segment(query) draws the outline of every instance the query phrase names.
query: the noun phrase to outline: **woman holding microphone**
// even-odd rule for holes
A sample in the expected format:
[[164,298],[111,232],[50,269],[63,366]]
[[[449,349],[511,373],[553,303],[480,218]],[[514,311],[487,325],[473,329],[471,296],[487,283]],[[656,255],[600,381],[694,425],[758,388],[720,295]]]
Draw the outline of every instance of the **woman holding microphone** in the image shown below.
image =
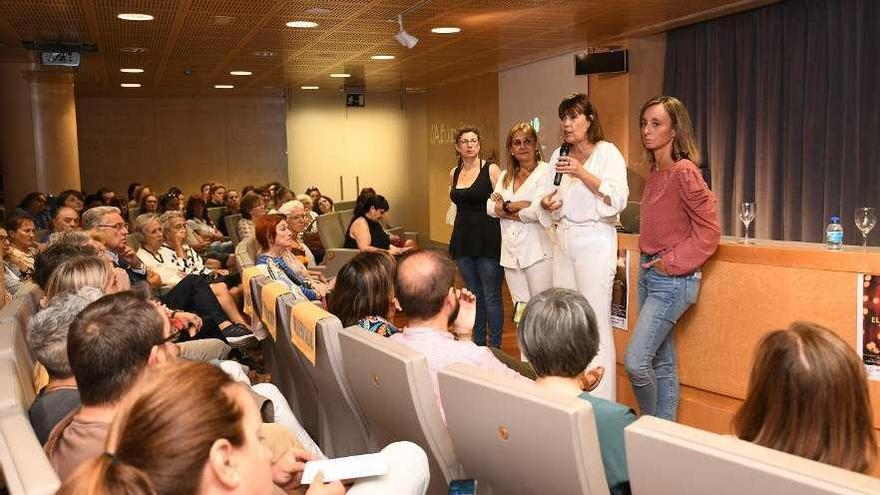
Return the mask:
[[507,138],[507,165],[500,175],[492,195],[487,202],[487,215],[500,219],[501,229],[501,242],[500,263],[504,270],[507,283],[516,310],[518,303],[525,304],[535,295],[553,286],[553,274],[552,259],[553,245],[544,226],[539,223],[532,201],[539,189],[549,166],[543,161],[537,134],[531,124],[522,121],[511,128]]
[[675,355],[673,331],[675,323],[687,309],[697,301],[701,279],[701,266],[714,253],[720,239],[720,229],[715,206],[715,196],[708,188],[699,170],[700,155],[689,114],[684,105],[675,97],[661,96],[647,101],[639,114],[642,143],[652,168],[642,199],[640,234],[641,268],[639,276],[639,317],[625,355],[625,366],[642,414],[647,414],[675,421],[679,397],[679,382]]
[[563,99],[558,108],[564,139],[563,145],[553,153],[549,164],[553,169],[547,173],[542,185],[537,209],[539,221],[546,226],[556,225],[556,245],[553,257],[553,274],[554,286],[576,290],[586,298],[596,313],[600,337],[599,350],[590,367],[604,367],[604,377],[592,394],[608,400],[616,400],[616,363],[610,311],[613,281],[617,265],[617,236],[615,228],[619,214],[626,206],[629,192],[624,158],[616,147],[605,139],[596,109],[584,94],[577,93]]

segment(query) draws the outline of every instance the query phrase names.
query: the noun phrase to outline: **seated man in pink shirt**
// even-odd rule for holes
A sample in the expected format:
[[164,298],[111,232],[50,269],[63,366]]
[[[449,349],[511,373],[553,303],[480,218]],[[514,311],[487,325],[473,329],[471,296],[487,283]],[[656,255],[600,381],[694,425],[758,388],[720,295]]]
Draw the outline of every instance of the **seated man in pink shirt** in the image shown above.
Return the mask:
[[475,317],[475,297],[466,290],[459,292],[453,286],[456,270],[456,266],[446,253],[433,250],[419,250],[404,256],[398,264],[395,283],[396,296],[408,319],[408,326],[401,332],[388,337],[425,355],[429,364],[436,400],[445,422],[445,416],[440,398],[437,376],[438,371],[448,365],[456,363],[467,363],[489,371],[524,380],[528,380],[500,362],[487,347],[479,347],[471,341],[470,337]]

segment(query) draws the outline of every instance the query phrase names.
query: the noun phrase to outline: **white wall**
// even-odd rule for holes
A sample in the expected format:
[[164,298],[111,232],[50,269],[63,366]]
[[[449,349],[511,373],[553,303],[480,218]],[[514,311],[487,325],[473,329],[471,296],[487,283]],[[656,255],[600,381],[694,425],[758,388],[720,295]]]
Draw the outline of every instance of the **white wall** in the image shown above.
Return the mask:
[[516,123],[529,120],[537,116],[540,120],[539,139],[546,160],[561,141],[559,129],[558,106],[563,97],[576,92],[588,92],[587,76],[575,76],[574,52],[555,57],[538,61],[499,72],[499,158],[505,154],[507,131]]

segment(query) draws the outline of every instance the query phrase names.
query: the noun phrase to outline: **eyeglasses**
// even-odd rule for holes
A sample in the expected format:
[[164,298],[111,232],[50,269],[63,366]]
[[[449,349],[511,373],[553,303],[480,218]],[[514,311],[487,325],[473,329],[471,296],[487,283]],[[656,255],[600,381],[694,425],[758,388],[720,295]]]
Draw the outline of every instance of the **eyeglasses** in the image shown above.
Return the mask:
[[463,139],[458,141],[458,144],[464,146],[468,144],[475,145],[479,143],[479,140],[475,138],[471,139]]
[[125,228],[127,228],[127,224],[123,223],[119,223],[115,224],[100,224],[96,227],[109,228],[116,230],[121,230]]
[[308,219],[312,218],[307,214],[301,214],[299,215],[291,215],[289,218],[296,221]]
[[181,342],[184,336],[188,334],[188,330],[193,327],[193,323],[188,323],[186,327],[181,329],[177,329],[173,332],[167,337],[163,339],[162,344],[171,343],[175,344]]

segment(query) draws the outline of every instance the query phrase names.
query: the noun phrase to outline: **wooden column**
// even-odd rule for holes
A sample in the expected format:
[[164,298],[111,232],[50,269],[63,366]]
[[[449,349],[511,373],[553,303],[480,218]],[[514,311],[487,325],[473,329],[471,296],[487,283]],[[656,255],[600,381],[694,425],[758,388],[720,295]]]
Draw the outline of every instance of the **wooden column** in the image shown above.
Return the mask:
[[76,107],[74,89],[74,74],[70,72],[50,71],[31,71],[24,74],[30,84],[31,111],[33,122],[34,149],[36,185],[38,190],[56,194],[65,189],[79,189],[81,184],[77,135]]

